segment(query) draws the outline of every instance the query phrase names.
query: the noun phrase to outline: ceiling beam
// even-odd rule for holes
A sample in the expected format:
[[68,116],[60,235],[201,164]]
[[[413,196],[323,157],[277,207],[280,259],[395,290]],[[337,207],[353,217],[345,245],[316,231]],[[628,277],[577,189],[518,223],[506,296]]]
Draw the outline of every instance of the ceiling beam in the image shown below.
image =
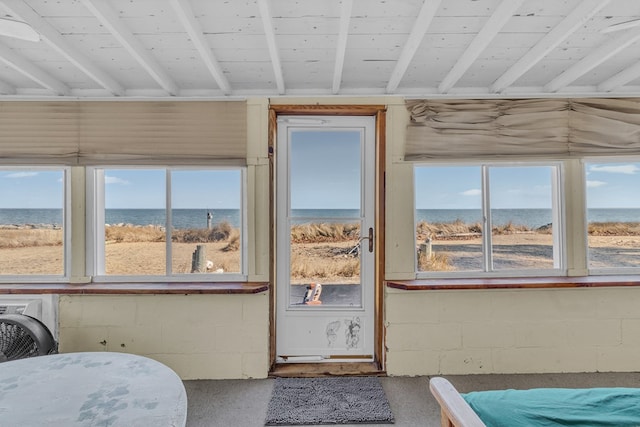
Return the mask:
[[278,93],[282,95],[285,93],[285,88],[282,68],[276,41],[269,0],[258,0],[258,3],[262,20],[266,39],[275,76]]
[[640,39],[640,27],[633,30],[629,30],[620,36],[610,40],[606,43],[602,45],[564,71],[544,86],[544,91],[549,92],[555,92],[565,87],[577,79],[590,71],[610,58],[628,47]]
[[575,7],[572,12],[547,34],[512,66],[493,83],[490,87],[490,92],[501,92],[511,85],[578,29],[587,21],[593,17],[596,13],[609,3],[612,0],[585,0]]
[[174,96],[179,94],[179,88],[171,78],[162,68],[143,45],[134,36],[105,1],[101,0],[81,0],[84,5],[110,32],[165,91]]
[[462,55],[458,59],[456,63],[442,81],[438,87],[439,93],[447,93],[464,74],[473,63],[486,48],[509,20],[520,6],[524,0],[503,0],[495,10]]
[[633,65],[619,72],[608,79],[602,82],[597,86],[597,90],[601,92],[609,92],[614,90],[640,77],[640,61]]
[[341,9],[339,29],[337,44],[332,88],[332,92],[334,95],[339,93],[341,84],[348,36],[349,32],[349,28],[353,3],[353,0],[341,0]]
[[218,86],[226,96],[231,93],[231,87],[223,72],[222,68],[213,54],[200,25],[196,18],[188,0],[170,0],[170,3],[175,11],[190,37],[192,42],[198,51],[207,68],[215,80]]
[[59,96],[70,95],[72,91],[64,83],[52,77],[47,73],[33,64],[4,45],[0,43],[0,61],[4,63],[18,71],[44,87],[50,90]]
[[43,40],[52,47],[95,82],[115,96],[121,96],[125,94],[125,89],[116,81],[110,76],[73,48],[67,43],[57,30],[56,30],[30,7],[21,0],[4,0],[2,2],[10,13],[14,16],[18,16],[24,21],[29,23],[40,35]]
[[389,81],[386,88],[386,93],[393,93],[398,87],[409,65],[421,43],[436,12],[442,0],[424,0],[420,11],[412,29],[400,55],[395,67],[391,74]]

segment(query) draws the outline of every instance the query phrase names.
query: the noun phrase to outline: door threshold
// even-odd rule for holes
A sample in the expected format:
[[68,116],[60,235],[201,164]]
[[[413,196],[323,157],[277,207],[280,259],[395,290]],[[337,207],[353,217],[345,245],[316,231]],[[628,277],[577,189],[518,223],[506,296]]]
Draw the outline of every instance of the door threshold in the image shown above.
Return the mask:
[[278,377],[314,377],[337,376],[386,376],[386,372],[380,369],[379,364],[375,362],[336,362],[332,363],[289,363],[275,364],[269,373],[269,377],[273,378]]

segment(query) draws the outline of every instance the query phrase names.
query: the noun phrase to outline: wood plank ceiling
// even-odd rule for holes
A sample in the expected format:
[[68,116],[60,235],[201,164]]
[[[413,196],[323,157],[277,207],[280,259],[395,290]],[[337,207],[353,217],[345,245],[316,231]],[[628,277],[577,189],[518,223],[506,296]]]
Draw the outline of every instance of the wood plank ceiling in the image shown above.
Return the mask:
[[0,99],[60,98],[187,98],[210,99],[258,96],[402,95],[408,97],[529,97],[640,96],[640,25],[617,31],[605,31],[611,26],[640,18],[640,0],[100,0],[4,0],[0,2],[0,17],[7,15],[27,22],[39,32],[41,40],[33,43],[0,35]]

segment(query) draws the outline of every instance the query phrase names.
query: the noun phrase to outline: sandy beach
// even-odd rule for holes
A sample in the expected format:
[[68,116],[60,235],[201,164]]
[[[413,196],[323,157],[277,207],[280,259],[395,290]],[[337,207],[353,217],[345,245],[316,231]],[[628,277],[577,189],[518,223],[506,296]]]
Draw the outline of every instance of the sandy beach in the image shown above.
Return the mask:
[[[499,269],[542,269],[553,268],[552,244],[550,235],[532,233],[526,234],[498,235],[493,237],[494,260],[494,268]],[[594,269],[610,267],[614,265],[621,267],[640,267],[640,236],[589,236],[590,268]],[[483,243],[479,237],[474,239],[434,241],[432,247],[435,254],[446,253],[450,264],[456,267],[455,270],[477,270],[482,268],[481,252]]]
[[[64,254],[60,242],[62,230],[16,230],[0,229],[0,274],[62,274]],[[358,279],[359,261],[352,251],[356,242],[352,235],[342,241],[298,242],[293,244],[291,253],[292,269],[291,279],[293,284],[319,281],[326,283],[356,283]],[[493,236],[494,264],[495,269],[536,269],[553,268],[552,239],[551,234],[545,233],[526,232]],[[118,275],[164,275],[166,266],[165,243],[161,241],[110,241],[105,245],[107,274]],[[590,256],[590,268],[618,267],[640,267],[640,235],[601,235],[589,236]],[[479,236],[466,236],[459,238],[433,239],[432,244],[432,254],[446,258],[447,268],[435,267],[435,270],[461,271],[482,269],[482,242]],[[206,259],[210,262],[207,272],[240,272],[240,251],[227,249],[228,241],[206,242]],[[173,272],[178,273],[190,273],[192,254],[198,244],[194,242],[182,243],[173,242]]]

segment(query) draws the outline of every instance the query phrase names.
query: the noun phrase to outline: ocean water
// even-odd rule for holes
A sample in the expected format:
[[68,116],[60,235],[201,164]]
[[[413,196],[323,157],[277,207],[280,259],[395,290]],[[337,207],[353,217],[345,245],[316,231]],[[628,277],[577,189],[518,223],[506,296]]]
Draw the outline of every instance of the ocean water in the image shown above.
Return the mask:
[[[174,209],[172,222],[175,229],[196,228],[205,228],[207,224],[207,214],[211,212],[213,225],[225,221],[238,228],[240,224],[240,212],[236,209]],[[62,209],[0,209],[0,224],[35,224],[62,225]],[[492,213],[493,225],[502,225],[510,222],[516,225],[524,225],[535,228],[551,223],[551,209],[494,209]],[[106,209],[106,224],[165,225],[165,211],[161,209]],[[416,221],[439,222],[452,222],[458,220],[468,223],[481,222],[481,210],[465,209],[417,209],[416,214]],[[356,221],[360,211],[352,209],[298,209],[292,211],[292,223],[297,224],[317,221],[324,218],[328,221]],[[640,209],[588,209],[588,222],[640,222]]]
[[[238,228],[240,224],[240,211],[236,209],[173,209],[172,214],[172,224],[175,229],[198,228],[207,228],[207,213],[212,215],[211,221],[214,225],[225,221]],[[105,214],[105,224],[159,225],[164,226],[166,222],[165,209],[106,209]],[[0,224],[62,224],[62,209],[0,209]]]

